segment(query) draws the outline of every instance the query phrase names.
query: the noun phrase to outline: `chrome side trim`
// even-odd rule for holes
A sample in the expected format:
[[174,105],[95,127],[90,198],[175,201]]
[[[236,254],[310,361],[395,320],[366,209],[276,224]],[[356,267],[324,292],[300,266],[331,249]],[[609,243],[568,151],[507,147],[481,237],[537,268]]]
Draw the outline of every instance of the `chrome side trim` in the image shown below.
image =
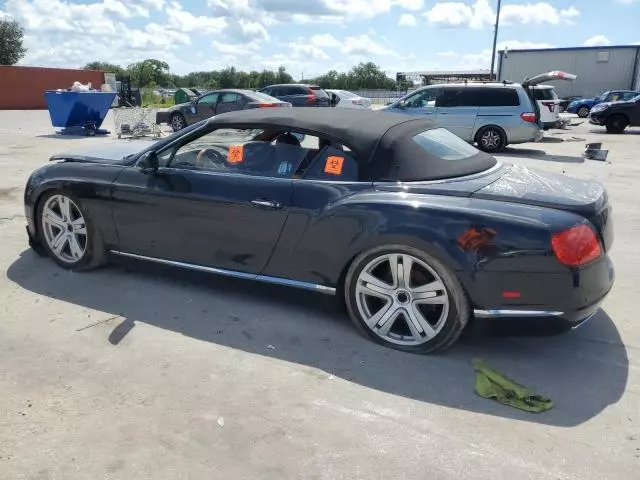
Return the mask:
[[554,311],[532,310],[518,310],[496,309],[491,310],[474,310],[474,316],[481,318],[511,317],[537,317],[560,316],[565,312]]
[[168,265],[181,268],[244,279],[258,281],[304,289],[332,295],[336,295],[336,289],[327,286],[283,278],[252,274],[217,268],[163,259],[118,251],[114,250],[110,250],[111,254]]

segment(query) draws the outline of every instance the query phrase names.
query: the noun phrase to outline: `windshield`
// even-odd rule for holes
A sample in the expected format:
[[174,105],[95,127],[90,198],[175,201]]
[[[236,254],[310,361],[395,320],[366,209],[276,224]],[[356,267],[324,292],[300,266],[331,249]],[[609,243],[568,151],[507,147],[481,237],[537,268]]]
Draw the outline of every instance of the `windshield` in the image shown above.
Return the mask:
[[637,96],[632,98],[630,101],[636,103],[640,102],[640,95]]
[[453,161],[466,159],[477,155],[479,151],[474,147],[461,139],[444,128],[437,128],[422,132],[414,136],[413,140],[425,150],[429,153],[443,160]]
[[598,98],[598,100],[604,101],[607,97],[610,92],[609,91],[602,93]]

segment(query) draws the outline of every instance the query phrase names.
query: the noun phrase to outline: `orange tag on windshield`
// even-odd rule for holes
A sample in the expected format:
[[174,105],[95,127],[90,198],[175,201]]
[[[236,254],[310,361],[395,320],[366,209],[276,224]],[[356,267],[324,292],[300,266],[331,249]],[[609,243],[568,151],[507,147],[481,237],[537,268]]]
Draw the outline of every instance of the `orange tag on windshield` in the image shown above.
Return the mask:
[[229,147],[228,154],[228,160],[230,164],[241,163],[243,160],[243,145],[233,145]]
[[334,156],[329,156],[326,161],[324,171],[326,173],[336,175],[341,175],[344,161],[344,157]]

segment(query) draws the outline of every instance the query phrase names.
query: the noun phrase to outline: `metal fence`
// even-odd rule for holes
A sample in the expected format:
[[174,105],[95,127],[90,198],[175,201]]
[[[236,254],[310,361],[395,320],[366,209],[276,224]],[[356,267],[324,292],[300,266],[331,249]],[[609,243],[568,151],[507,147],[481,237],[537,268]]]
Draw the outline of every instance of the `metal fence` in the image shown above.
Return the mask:
[[372,104],[377,105],[384,105],[388,103],[392,102],[406,95],[407,91],[405,90],[357,90],[352,92],[362,97],[367,98],[371,100]]

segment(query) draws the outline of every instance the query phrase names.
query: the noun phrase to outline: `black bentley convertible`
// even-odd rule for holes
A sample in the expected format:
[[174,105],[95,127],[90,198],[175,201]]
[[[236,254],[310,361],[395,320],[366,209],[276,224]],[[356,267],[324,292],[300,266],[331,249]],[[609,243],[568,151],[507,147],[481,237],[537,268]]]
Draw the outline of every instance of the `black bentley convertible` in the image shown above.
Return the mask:
[[397,349],[424,353],[446,348],[456,340],[471,317],[494,317],[554,319],[567,327],[575,327],[593,315],[613,284],[613,270],[607,254],[612,242],[611,212],[606,192],[600,184],[547,173],[537,173],[517,165],[503,164],[426,120],[387,113],[328,109],[258,109],[220,115],[192,126],[154,144],[116,144],[87,151],[53,156],[53,163],[34,172],[26,185],[25,203],[30,245],[65,268],[79,270],[97,267],[114,255],[338,295],[345,303],[355,325],[372,340]]

